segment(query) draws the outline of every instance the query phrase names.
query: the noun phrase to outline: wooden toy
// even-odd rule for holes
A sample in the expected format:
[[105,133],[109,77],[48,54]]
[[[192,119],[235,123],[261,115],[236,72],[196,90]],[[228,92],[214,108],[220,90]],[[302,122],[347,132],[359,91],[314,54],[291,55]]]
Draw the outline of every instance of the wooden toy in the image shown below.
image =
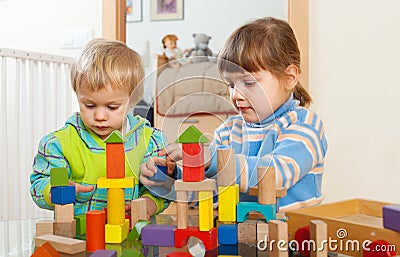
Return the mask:
[[261,204],[265,205],[270,204],[276,204],[276,187],[275,172],[275,168],[273,167],[259,167],[257,168],[258,178],[258,203]]
[[161,246],[174,246],[174,232],[176,228],[176,226],[170,225],[159,225],[151,224],[153,225],[148,225],[142,228],[141,233],[142,244],[144,245]]
[[54,229],[53,225],[55,221],[53,220],[39,220],[36,224],[36,236],[39,236],[49,234],[54,234]]
[[[341,240],[338,237],[339,231],[341,231],[340,235],[346,234],[345,240],[356,240],[361,244],[366,240],[384,240],[400,249],[400,233],[384,228],[383,225],[382,210],[383,206],[390,205],[389,203],[359,199],[354,199],[333,203],[323,204],[318,206],[305,208],[287,212],[288,219],[288,223],[290,239],[292,239],[297,229],[301,227],[307,226],[310,220],[320,220],[326,223],[328,228],[328,236],[334,240]],[[362,251],[354,251],[350,248],[348,252],[346,249],[336,249],[338,253],[355,256],[362,256]]]
[[257,225],[257,221],[253,220],[246,220],[246,221],[242,223],[238,223],[238,230],[237,232],[238,242],[241,243],[257,244],[257,231],[256,233]]
[[60,257],[60,253],[58,253],[56,249],[48,242],[47,242],[35,250],[35,252],[30,256],[33,257]]
[[222,244],[218,245],[218,252],[219,256],[223,255],[232,256],[236,256],[238,253],[238,245],[220,245]]
[[272,257],[284,257],[288,256],[288,249],[284,250],[277,246],[278,242],[281,240],[284,242],[289,242],[288,239],[288,224],[285,222],[278,220],[272,220],[268,222],[269,234],[269,238],[272,242],[273,239],[275,243],[274,246],[273,244],[269,252],[269,256]]
[[303,242],[309,242],[311,239],[310,234],[310,226],[305,226],[297,229],[295,234],[294,236],[294,240],[299,243],[299,247],[298,251],[302,254],[301,255],[306,257],[310,256],[310,249],[307,248],[309,247],[303,247]]
[[221,149],[217,150],[217,163],[218,167],[217,180],[218,186],[226,187],[231,186],[233,186],[236,182],[236,170],[235,155],[234,149],[231,148],[227,149]]
[[41,236],[35,237],[35,247],[39,247],[48,242],[59,252],[69,254],[74,254],[82,252],[86,251],[85,250],[85,241],[69,238],[67,238],[55,235],[43,235]]
[[192,182],[188,182],[181,180],[183,179],[179,179],[174,182],[175,191],[184,191],[188,192],[195,191],[212,191],[216,190],[216,183],[215,179],[205,179],[201,181]]
[[97,250],[91,255],[89,256],[93,257],[117,257],[117,251],[113,250]]
[[71,238],[75,238],[76,234],[76,222],[74,219],[73,221],[63,222],[55,222],[54,225],[54,235],[56,235]]
[[236,224],[220,224],[217,229],[218,229],[218,243],[224,245],[236,245],[238,242],[238,225]]
[[50,173],[50,184],[52,187],[61,186],[67,186],[69,185],[68,176],[68,172],[67,168],[63,167],[59,167],[61,168],[51,168]]
[[105,249],[105,228],[106,216],[105,211],[99,210],[91,210],[86,213],[86,247],[87,251],[92,252],[93,252],[100,249]]
[[[363,257],[388,257],[395,256],[396,254],[396,252],[392,245],[387,242],[388,241],[382,240],[376,240],[367,245],[368,249],[364,250],[363,255]],[[376,251],[376,249],[381,249],[381,251]]]
[[124,144],[123,146],[124,141],[122,136],[119,131],[115,130],[103,141],[106,143],[106,164],[107,178],[125,178],[125,161]]
[[263,240],[265,243],[267,240],[269,235],[268,232],[268,224],[263,221],[258,221],[257,224],[257,242],[260,242],[258,241]]
[[253,245],[252,245],[245,243],[239,243],[237,247],[238,247],[238,255],[241,256],[246,256],[244,257],[251,256],[257,256],[257,248]]
[[383,214],[383,225],[385,228],[390,229],[395,231],[400,232],[400,205],[386,205],[388,206],[383,206],[383,211],[382,216]]
[[191,257],[193,256],[189,253],[185,252],[172,252],[174,253],[170,253],[165,256],[167,257]]
[[74,206],[72,203],[70,204],[61,205],[55,204],[55,221],[58,222],[66,222],[73,221],[74,219]]
[[[326,223],[319,220],[311,220],[310,223],[310,239],[314,242],[316,246],[315,249],[311,249],[310,256],[313,257],[327,257],[328,255],[328,249],[327,245],[322,244],[325,242],[328,242],[327,229],[327,225]],[[321,246],[325,246],[326,247],[321,247]]]
[[76,234],[78,235],[82,235],[86,234],[86,216],[87,215],[84,214],[80,215],[74,216],[74,218],[76,222]]
[[236,217],[237,222],[244,222],[247,218],[247,214],[252,211],[257,211],[264,215],[264,217],[267,222],[270,220],[274,220],[276,217],[276,204],[260,204],[256,202],[239,202],[237,205],[237,219]]
[[177,228],[180,229],[187,229],[188,225],[188,216],[187,212],[188,212],[187,192],[181,191],[177,191],[176,194],[177,198],[176,196],[177,204],[176,202],[177,210]]
[[71,186],[63,186],[51,187],[51,200],[53,204],[57,204],[62,205],[74,203],[76,199],[75,198],[76,193],[75,192],[75,186]]
[[107,191],[107,222],[108,224],[117,225],[124,223],[125,219],[125,201],[124,199],[125,193],[123,188],[109,188]]
[[148,177],[150,178],[148,179],[157,182],[163,182],[167,181],[168,177],[168,166],[156,165],[157,169],[157,171],[152,177]]
[[98,178],[97,183],[98,188],[107,188],[107,189],[111,188],[115,188],[119,189],[124,188],[132,188],[134,185],[134,181],[133,177],[124,178],[112,179],[101,177],[102,178]]
[[220,221],[227,222],[236,222],[236,206],[239,201],[239,186],[240,185],[237,184],[230,186],[218,186],[218,218]]
[[211,191],[203,191],[199,192],[199,230],[202,231],[208,231],[212,228],[214,227],[213,205],[213,192]]
[[107,223],[105,226],[105,241],[108,243],[120,243],[124,241],[127,237],[129,232],[129,225],[130,223],[128,219],[124,219],[126,220],[123,223],[119,224],[113,224]]
[[146,199],[142,198],[140,198],[131,201],[131,227],[133,228],[138,221],[141,220],[146,220],[147,218]]
[[202,144],[209,142],[209,141],[195,126],[191,125],[182,133],[176,141],[178,143],[182,143],[182,152],[183,174],[183,181],[188,182],[193,182],[200,181],[204,180],[204,145]]
[[175,247],[181,248],[187,244],[187,241],[190,236],[194,236],[201,240],[202,241],[204,245],[206,250],[211,250],[216,248],[217,246],[217,232],[216,228],[212,228],[211,230],[207,231],[200,231],[197,227],[193,227],[189,226],[188,228],[184,229],[176,229],[175,232]]
[[141,252],[138,251],[133,249],[126,249],[124,250],[123,251],[121,257],[143,257],[142,253],[141,255]]

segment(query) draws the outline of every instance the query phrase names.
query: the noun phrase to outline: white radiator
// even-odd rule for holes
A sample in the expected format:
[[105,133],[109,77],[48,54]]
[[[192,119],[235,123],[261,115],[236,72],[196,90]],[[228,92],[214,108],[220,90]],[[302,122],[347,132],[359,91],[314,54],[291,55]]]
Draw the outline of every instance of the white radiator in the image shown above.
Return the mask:
[[32,170],[33,158],[37,151],[39,140],[46,134],[63,126],[66,120],[73,112],[78,110],[76,98],[70,84],[70,69],[73,59],[69,57],[57,56],[0,48],[0,162],[0,221],[6,221],[35,218],[52,217],[52,212],[39,209],[34,203],[30,195],[30,187],[29,176]]

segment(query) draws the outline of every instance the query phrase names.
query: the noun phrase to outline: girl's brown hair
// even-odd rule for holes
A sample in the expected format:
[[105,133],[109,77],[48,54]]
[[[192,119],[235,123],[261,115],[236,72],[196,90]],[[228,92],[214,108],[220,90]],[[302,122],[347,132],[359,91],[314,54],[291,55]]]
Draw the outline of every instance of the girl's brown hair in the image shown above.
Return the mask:
[[82,86],[88,86],[90,90],[97,91],[107,86],[126,90],[131,96],[131,100],[138,102],[141,98],[143,94],[143,89],[144,69],[140,57],[135,51],[131,49],[124,43],[119,41],[98,38],[90,41],[85,47],[81,55],[75,64],[71,67],[71,81],[73,89],[76,92]]
[[[284,78],[286,69],[291,65],[295,65],[300,73],[300,53],[296,39],[293,31],[289,24],[285,21],[269,17],[250,22],[235,30],[227,40],[218,57],[218,66],[220,71],[237,72],[243,72],[243,69],[249,72],[258,72],[266,69],[279,78]],[[306,89],[298,82],[293,91],[294,98],[300,101],[300,106],[308,106],[311,102],[311,97]]]

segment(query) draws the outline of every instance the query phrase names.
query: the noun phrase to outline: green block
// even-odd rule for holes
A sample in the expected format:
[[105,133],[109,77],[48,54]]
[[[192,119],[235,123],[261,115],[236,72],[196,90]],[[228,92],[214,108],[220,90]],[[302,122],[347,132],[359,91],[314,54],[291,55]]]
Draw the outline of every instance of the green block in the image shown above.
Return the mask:
[[124,246],[121,244],[106,244],[105,246],[106,250],[113,250],[117,251],[117,256],[121,256],[122,253],[124,249]]
[[82,215],[78,215],[74,217],[76,221],[76,234],[78,235],[82,235],[86,234],[86,215],[84,214]]
[[202,134],[194,125],[191,125],[183,132],[175,142],[178,143],[206,143],[210,141],[207,137]]
[[61,168],[52,168],[50,171],[50,183],[52,187],[63,186],[68,186],[68,172],[67,168],[63,167],[59,167]]
[[121,257],[144,257],[142,253],[139,251],[130,249],[126,249],[124,250],[123,251]]
[[106,143],[123,143],[124,141],[123,137],[119,131],[118,130],[114,130],[104,141]]

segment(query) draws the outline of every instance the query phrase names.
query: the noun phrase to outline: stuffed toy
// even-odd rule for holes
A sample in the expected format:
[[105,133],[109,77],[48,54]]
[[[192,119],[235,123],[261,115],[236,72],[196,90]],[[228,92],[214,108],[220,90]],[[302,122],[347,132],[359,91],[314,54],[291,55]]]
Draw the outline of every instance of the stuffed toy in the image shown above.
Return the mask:
[[182,58],[183,56],[183,51],[179,48],[177,46],[178,37],[177,36],[172,34],[167,34],[169,35],[164,36],[162,40],[163,47],[163,51],[165,56],[168,60],[169,61],[174,60],[178,60]]
[[212,56],[212,52],[208,47],[209,41],[211,37],[205,34],[201,33],[197,34],[193,34],[194,41],[195,43],[195,47],[189,50],[187,54],[186,55],[187,59],[189,57],[191,58],[193,62],[202,61],[208,61],[208,56]]

